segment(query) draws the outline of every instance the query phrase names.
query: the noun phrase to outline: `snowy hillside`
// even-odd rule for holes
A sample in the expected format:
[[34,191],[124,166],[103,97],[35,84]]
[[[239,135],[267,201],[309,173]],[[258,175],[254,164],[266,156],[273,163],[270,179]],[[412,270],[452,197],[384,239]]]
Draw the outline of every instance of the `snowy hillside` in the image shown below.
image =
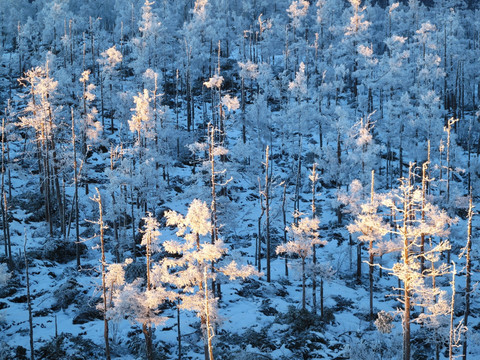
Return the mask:
[[0,0],[0,112],[1,116],[0,221],[0,359],[203,359],[207,360],[308,359],[480,359],[477,235],[480,225],[476,211],[480,190],[480,16],[477,2],[458,0],[406,1],[268,0],[175,0],[138,1]]

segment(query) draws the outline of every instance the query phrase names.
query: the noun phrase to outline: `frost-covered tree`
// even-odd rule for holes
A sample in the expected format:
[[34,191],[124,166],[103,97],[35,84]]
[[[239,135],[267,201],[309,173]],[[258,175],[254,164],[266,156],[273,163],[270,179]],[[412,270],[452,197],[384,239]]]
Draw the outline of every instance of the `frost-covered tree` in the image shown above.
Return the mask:
[[[467,228],[467,242],[462,254],[465,256],[465,269],[466,273],[465,296],[465,304],[463,325],[468,328],[468,322],[470,314],[471,304],[471,297],[472,285],[471,286],[472,277],[472,222],[474,214],[474,210],[472,195],[470,192],[468,213]],[[466,330],[465,335],[463,342],[463,348],[462,350],[464,359],[467,359],[468,350],[467,352],[468,341],[467,341],[469,333]]]
[[128,122],[130,129],[130,131],[136,133],[136,141],[139,147],[143,149],[147,149],[147,139],[151,139],[154,137],[154,133],[153,112],[150,104],[152,100],[148,90],[144,89],[143,93],[139,91],[138,95],[133,97],[135,108],[133,109],[134,113],[131,118]]
[[[222,93],[221,89],[224,78],[220,73],[220,56],[219,61],[215,71],[215,74],[202,84],[207,88],[211,90],[211,104],[212,118],[211,125],[216,128],[220,131],[218,133],[219,141],[222,145],[224,144],[225,132],[225,117],[223,112],[222,99]],[[216,110],[218,107],[218,111]],[[220,47],[219,50],[220,53]]]
[[[102,71],[100,80],[101,92],[101,106],[102,128],[104,128],[105,124],[105,101],[112,109],[114,111],[112,104],[113,96],[113,88],[115,84],[114,79],[117,74],[116,66],[122,61],[123,57],[120,51],[117,50],[115,45],[114,45],[101,53],[102,58],[97,60],[102,67]],[[113,134],[114,129],[113,120],[115,114],[110,114],[111,122],[110,129]],[[107,89],[107,96],[105,96],[105,86]]]
[[287,10],[288,15],[291,19],[292,23],[292,27],[294,30],[300,27],[302,18],[305,18],[308,12],[308,11],[310,4],[308,1],[302,0],[298,0],[300,1],[293,1],[290,5]]
[[[380,115],[383,119],[377,123],[377,130],[384,135],[387,154],[386,164],[387,178],[387,186],[391,187],[394,179],[396,178],[393,165],[395,150],[398,161],[398,177],[403,177],[404,147],[407,142],[406,137],[412,136],[409,129],[414,120],[414,115],[415,111],[408,92],[412,84],[411,75],[413,71],[410,58],[411,58],[411,52],[408,48],[407,37],[394,34],[385,40],[386,50],[380,60],[379,68],[383,75],[379,79],[379,86],[383,96],[380,97]],[[390,12],[390,19],[393,15]],[[396,15],[397,11],[392,13]]]
[[367,31],[372,23],[365,19],[365,13],[366,7],[361,5],[361,0],[349,0],[351,8],[347,9],[349,18],[349,22],[344,29],[344,39],[346,55],[351,60],[353,65],[350,73],[353,78],[352,91],[355,101],[357,101],[359,81],[360,76],[357,72],[359,68],[359,62],[365,51],[358,51],[360,44],[366,51],[366,47],[363,44],[367,37]]
[[306,57],[306,42],[301,40],[306,37],[301,35],[300,30],[305,30],[302,28],[307,28],[303,20],[307,17],[310,4],[310,2],[305,0],[299,0],[297,1],[292,1],[290,5],[286,10],[287,14],[291,21],[290,24],[292,35],[292,40],[290,44],[289,40],[288,31],[287,29],[286,42],[286,49],[285,53],[286,69],[288,69],[289,52],[293,49],[294,63],[294,69],[297,69],[300,57]]
[[213,244],[201,239],[212,232],[212,224],[210,220],[210,212],[205,202],[196,199],[190,204],[186,217],[171,210],[166,213],[167,225],[177,227],[178,240],[170,240],[163,243],[164,250],[175,257],[166,257],[160,265],[155,265],[152,270],[152,277],[159,277],[163,282],[171,284],[181,290],[180,297],[181,301],[179,308],[196,312],[201,321],[202,330],[205,346],[205,360],[213,360],[213,348],[214,326],[218,319],[217,299],[213,295],[213,290],[209,285],[211,281],[216,279],[220,273],[228,277],[232,280],[239,277],[245,278],[257,273],[252,266],[238,266],[234,260],[213,271],[212,263],[216,263],[226,254],[227,250],[220,238]]
[[105,239],[104,233],[106,226],[103,220],[103,207],[101,195],[97,187],[96,190],[97,195],[91,199],[98,204],[99,217],[97,221],[90,221],[93,223],[98,225],[100,231],[98,236],[100,241],[101,258],[100,259],[101,268],[102,288],[102,303],[98,305],[103,314],[104,326],[105,355],[107,360],[110,360],[111,356],[110,351],[109,328],[108,323],[109,318],[108,315],[107,286],[106,277],[107,271],[106,273],[107,262],[106,264]]
[[[146,348],[146,356],[148,360],[154,360],[153,345],[153,331],[152,326],[157,326],[165,322],[167,318],[161,315],[160,305],[164,303],[167,299],[174,299],[176,294],[167,291],[160,277],[152,271],[152,255],[161,249],[160,240],[159,223],[152,215],[148,213],[147,217],[143,218],[145,225],[143,231],[141,246],[145,246],[146,266],[146,271],[145,278],[138,278],[129,283],[125,283],[123,266],[120,264],[110,265],[108,269],[107,278],[107,284],[110,288],[112,296],[113,308],[108,311],[109,316],[119,320],[126,317],[132,323],[139,322],[142,326],[142,332],[145,338]],[[125,265],[128,265],[132,261],[128,259]],[[112,286],[119,286],[116,290]]]
[[373,245],[375,241],[380,240],[383,236],[387,234],[388,230],[383,221],[383,217],[377,212],[381,202],[381,198],[375,194],[374,187],[374,171],[372,170],[370,202],[362,204],[360,213],[356,217],[353,223],[347,226],[350,233],[360,233],[358,239],[363,242],[369,244],[369,285],[370,319],[372,322],[374,318],[373,307],[373,282],[374,250]]
[[[238,64],[240,68],[239,74],[241,78],[241,100],[242,122],[242,140],[245,145],[247,137],[246,134],[246,116],[245,112],[247,97],[248,97],[247,92],[248,88],[246,88],[245,84],[245,80],[250,80],[251,84],[258,76],[258,64],[253,63],[250,60],[244,63],[240,62]],[[252,86],[250,83],[250,89]]]
[[[207,158],[203,159],[202,163],[203,171],[208,173],[208,178],[204,178],[210,188],[210,208],[212,225],[211,240],[212,244],[216,242],[219,237],[219,218],[221,214],[220,208],[222,204],[222,197],[217,195],[219,187],[222,189],[221,193],[225,194],[225,187],[233,178],[225,179],[226,167],[219,167],[219,159],[225,159],[228,153],[228,149],[220,144],[217,139],[219,131],[210,122],[207,127],[207,134],[208,136],[207,143],[194,143],[189,146],[190,151],[195,155],[203,152]],[[201,192],[203,193],[207,193],[207,189]]]
[[96,108],[92,104],[96,97],[94,92],[96,87],[93,83],[89,83],[90,70],[85,70],[81,75],[79,80],[82,84],[82,95],[81,100],[82,112],[81,110],[82,120],[80,123],[80,130],[82,145],[82,155],[85,157],[87,153],[88,146],[87,141],[94,142],[99,138],[103,129],[100,123],[96,119],[98,112]]
[[[38,166],[38,171],[40,178],[40,192],[44,194],[45,219],[49,226],[50,234],[53,235],[53,212],[51,208],[53,205],[52,199],[53,195],[51,189],[54,188],[59,211],[59,214],[63,214],[63,205],[59,182],[59,165],[56,151],[55,130],[57,126],[55,119],[55,111],[52,103],[58,83],[49,76],[48,61],[46,68],[38,67],[32,69],[26,72],[25,76],[19,79],[20,84],[28,87],[29,100],[25,109],[27,115],[20,117],[20,121],[18,125],[23,128],[32,128],[35,133],[33,142],[35,143]],[[64,219],[61,218],[62,228],[62,233],[64,233]],[[53,180],[54,187],[51,186]]]
[[383,147],[374,137],[374,130],[375,122],[374,118],[375,112],[370,114],[366,117],[361,119],[350,128],[346,145],[347,149],[349,150],[345,160],[347,171],[350,177],[354,177],[358,179],[364,184],[368,183],[370,174],[372,170],[376,170],[377,165],[379,162],[379,155],[383,149]]
[[[381,244],[382,238],[389,236],[396,240],[387,244],[390,252],[400,251],[399,261],[389,269],[392,274],[399,279],[399,300],[404,306],[402,315],[403,335],[403,359],[407,360],[411,357],[410,330],[410,324],[414,321],[429,323],[434,330],[440,326],[437,321],[438,317],[447,314],[439,310],[446,307],[439,301],[443,299],[441,291],[435,284],[435,278],[446,274],[445,265],[438,265],[439,255],[451,248],[449,242],[443,239],[449,236],[450,226],[455,222],[445,212],[425,199],[425,195],[422,188],[413,184],[412,165],[410,165],[409,177],[401,179],[400,186],[376,201],[372,188],[370,201],[364,200],[360,211],[356,211],[355,222],[349,226],[349,230],[363,233],[361,237],[370,242],[370,265],[373,265],[374,241]],[[429,247],[422,246],[420,241],[425,236],[440,239],[437,243],[431,242]],[[412,318],[411,311],[413,306],[423,307],[423,315],[417,318]],[[423,260],[431,264],[430,268],[424,272],[422,266]],[[388,222],[383,221],[389,210],[392,220]],[[359,205],[353,205],[354,209]]]
[[50,51],[56,52],[61,46],[61,38],[64,27],[64,21],[72,19],[73,15],[69,10],[69,5],[68,1],[55,0],[45,1],[41,10],[37,17],[42,25],[42,43],[52,50]]
[[141,36],[132,40],[133,46],[135,53],[136,60],[132,62],[134,71],[138,74],[143,74],[148,68],[159,69],[162,51],[161,50],[160,41],[163,36],[162,32],[163,28],[157,12],[151,7],[156,3],[145,0],[145,2],[141,9],[141,18],[138,22],[139,29]]
[[[88,173],[91,171],[88,160],[92,146],[100,142],[100,137],[103,131],[103,125],[96,119],[98,112],[95,106],[92,105],[96,97],[94,92],[96,86],[92,83],[88,83],[90,76],[90,70],[85,70],[81,75],[79,80],[82,84],[82,92],[80,109],[81,120],[76,122],[80,135],[81,144],[82,164],[81,168],[85,177],[88,177]],[[88,195],[89,191],[88,185],[88,181],[84,181],[86,195]],[[77,173],[80,178],[82,174]]]
[[192,11],[192,16],[190,21],[184,23],[183,27],[180,31],[185,58],[182,64],[185,80],[185,90],[187,121],[187,130],[191,131],[194,126],[195,118],[195,101],[192,90],[195,80],[206,73],[209,59],[208,52],[213,40],[208,38],[207,35],[211,21],[209,15],[211,7],[208,0],[196,0]]
[[308,107],[304,104],[302,104],[302,100],[306,98],[307,94],[307,80],[305,72],[305,65],[302,61],[299,66],[299,70],[296,72],[295,77],[293,81],[289,82],[288,89],[294,97],[296,104],[291,106],[289,110],[293,113],[291,114],[296,113],[298,117],[297,117],[292,125],[288,130],[291,137],[292,141],[295,139],[294,135],[297,134],[301,138],[303,135],[308,133],[307,129],[307,122],[305,121],[306,115],[309,111]]
[[[364,203],[367,196],[366,191],[360,181],[355,178],[349,186],[349,192],[341,191],[337,193],[337,200],[335,203],[337,212],[349,214],[355,219],[362,211],[362,203]],[[356,278],[357,282],[361,282],[362,266],[361,254],[362,250],[362,242],[358,238],[357,245],[357,265]],[[352,246],[353,244],[350,240],[350,268],[352,265]]]
[[[410,168],[408,179],[402,179],[398,192],[394,192],[386,199],[384,204],[397,216],[394,220],[395,227],[389,230],[398,236],[401,248],[400,257],[400,262],[396,263],[391,270],[392,274],[402,281],[401,292],[399,300],[404,306],[402,319],[403,323],[403,359],[409,360],[411,356],[410,332],[411,316],[411,307],[417,305],[422,306],[422,295],[426,293],[432,294],[431,290],[426,290],[424,284],[424,275],[420,271],[420,257],[425,255],[418,252],[420,238],[422,234],[429,236],[443,238],[448,237],[450,225],[454,222],[446,213],[431,203],[423,201],[421,190],[412,185],[411,172]],[[441,241],[436,245],[424,253],[441,253],[450,247],[448,241]],[[425,215],[421,216],[423,210]]]
[[306,310],[306,259],[310,257],[313,253],[313,246],[318,245],[325,245],[326,241],[320,239],[318,233],[319,219],[304,217],[299,221],[290,225],[288,231],[292,240],[289,241],[285,244],[279,245],[276,249],[276,253],[279,254],[285,253],[291,255],[295,254],[299,256],[301,260],[302,294],[302,309]]

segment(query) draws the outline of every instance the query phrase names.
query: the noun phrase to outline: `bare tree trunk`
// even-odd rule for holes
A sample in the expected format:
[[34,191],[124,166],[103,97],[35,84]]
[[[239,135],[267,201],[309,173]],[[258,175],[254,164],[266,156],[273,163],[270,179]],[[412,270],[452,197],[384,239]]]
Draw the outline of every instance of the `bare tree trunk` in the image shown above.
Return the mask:
[[104,129],[105,120],[104,111],[104,85],[103,87],[104,82],[103,75],[100,75],[100,85],[101,103],[101,113],[102,129]]
[[[428,165],[428,161],[422,165],[422,203],[421,218],[422,224],[425,220],[425,216],[426,196],[427,172]],[[424,265],[425,259],[424,255],[425,243],[425,235],[426,234],[422,233],[420,239],[420,273],[423,274],[425,268]]]
[[102,201],[100,193],[97,187],[96,189],[97,195],[92,199],[98,204],[99,210],[99,219],[97,223],[100,228],[101,259],[102,279],[102,289],[103,307],[104,329],[105,350],[106,354],[106,360],[110,360],[109,331],[108,327],[107,308],[107,295],[106,272],[105,247],[104,246],[104,231],[105,227],[103,221],[103,216]]
[[362,250],[362,243],[358,238],[357,240],[357,265],[356,280],[358,284],[361,284],[362,268],[361,252]]
[[257,249],[256,258],[256,264],[259,272],[261,272],[261,268],[262,248],[262,218],[264,214],[265,210],[265,208],[263,205],[261,186],[261,184],[259,184],[260,192],[260,199],[261,213],[258,219],[258,229],[257,242],[256,251]]
[[215,142],[214,135],[215,131],[213,125],[209,123],[209,135],[210,141],[209,148],[209,152],[211,184],[211,192],[212,200],[211,205],[212,227],[212,234],[211,243],[214,244],[218,240],[217,213],[216,189],[215,156],[214,152]]
[[269,147],[267,144],[265,156],[266,160],[265,165],[265,201],[266,223],[266,252],[267,282],[271,282],[271,251],[270,246],[271,248],[270,233],[270,198],[269,191],[270,187],[269,170]]
[[188,65],[186,77],[186,90],[187,120],[187,131],[190,132],[192,128],[192,113],[191,84],[189,63],[188,61]]
[[302,310],[305,310],[306,308],[306,283],[305,264],[305,257],[302,257]]
[[181,360],[182,358],[182,346],[181,337],[180,314],[180,310],[179,306],[180,304],[180,300],[178,300],[177,307],[177,332],[178,350],[178,360]]
[[[299,208],[300,206],[300,199],[299,199],[301,183],[301,169],[302,163],[301,159],[302,145],[302,138],[300,138],[300,140],[298,156],[297,173],[296,178],[295,195],[294,202],[294,212],[298,214],[300,210]],[[295,216],[294,219],[295,224],[298,225],[298,221],[299,217]]]
[[[464,321],[463,325],[468,328],[468,320],[470,313],[470,304],[471,282],[471,254],[472,244],[471,240],[472,230],[473,206],[472,201],[472,191],[470,188],[470,194],[468,216],[467,234],[466,257],[466,276],[465,299]],[[467,349],[467,338],[468,332],[466,332],[463,343],[463,359],[466,360],[468,352]]]
[[[411,309],[410,286],[411,286],[410,282],[407,277],[404,281],[404,288],[403,292],[404,304],[403,329],[403,360],[410,360],[411,347],[410,340],[410,307]],[[409,220],[409,208],[408,208],[410,193],[404,193],[403,224],[402,232],[403,238],[403,264],[406,270],[409,266],[410,260],[409,246],[410,244],[408,234],[407,224]],[[410,192],[407,189],[406,192]]]
[[[179,89],[178,91],[179,81],[179,71],[177,67],[176,71],[175,84],[175,107],[176,123],[175,130],[178,131],[179,129],[179,120],[178,101],[178,97]],[[177,134],[176,144],[177,158],[179,158],[180,154],[179,155],[180,149],[179,138]]]
[[[136,248],[135,229],[135,225],[134,206],[134,201],[133,186],[131,186],[131,209],[132,229],[132,256],[134,261],[136,261]],[[133,167],[132,169],[132,177],[133,175]]]
[[349,267],[350,271],[352,271],[353,265],[353,259],[352,248],[354,244],[353,241],[351,233],[349,233]]
[[[9,186],[8,191],[8,201],[11,202],[12,200],[12,186],[11,173],[10,166],[8,166],[7,173]],[[7,155],[7,164],[9,164],[11,163],[10,154],[10,148],[8,140],[8,136],[6,134],[5,139]]]
[[449,202],[450,198],[450,172],[451,174],[450,167],[450,144],[451,140],[450,140],[451,130],[452,124],[453,126],[459,120],[457,119],[452,118],[448,120],[448,126],[446,127],[447,135],[447,150],[446,159],[447,163],[446,168],[447,173],[446,176],[447,176],[446,183],[446,193],[447,193],[446,197],[447,203]]
[[34,360],[34,350],[33,327],[33,321],[31,301],[30,290],[29,272],[29,268],[26,251],[27,237],[26,233],[25,232],[24,245],[24,258],[26,270],[26,274],[27,296],[28,318],[29,324],[29,328],[30,350],[30,360]]
[[146,356],[147,360],[153,360],[153,354],[152,335],[152,328],[150,324],[144,323],[142,325],[142,333],[144,334],[146,345]]
[[13,266],[13,262],[11,244],[9,223],[8,214],[8,206],[6,194],[5,189],[5,144],[5,120],[3,117],[2,124],[2,144],[1,167],[1,186],[2,200],[1,198],[2,206],[3,232],[4,236],[5,248],[5,256],[8,257],[9,266],[10,270]]
[[[57,160],[55,141],[54,134],[52,133],[51,137],[52,157],[53,167],[54,185],[57,199],[58,208],[58,212],[60,215],[60,223],[61,227],[62,235],[65,235],[65,220],[62,216],[63,212],[63,206],[61,193],[59,179],[58,158]],[[50,127],[53,128],[53,120],[50,107],[49,109],[49,117]]]
[[[317,288],[317,265],[316,246],[314,243],[312,246],[313,269],[312,284],[312,289],[313,311],[315,315],[317,312],[317,298],[316,294]],[[316,163],[313,163],[312,172],[310,178],[312,185],[312,201],[311,205],[312,215],[312,219],[316,219],[316,203],[315,199],[316,195],[316,181],[317,183]]]
[[[374,319],[373,308],[373,269],[374,265],[373,263],[374,259],[373,248],[373,239],[371,238],[369,242],[369,303],[370,311],[369,318],[370,316],[370,320],[372,323]],[[374,194],[374,170],[372,170],[371,175],[371,204],[373,210]]]
[[[114,232],[115,250],[116,263],[120,263],[120,243],[118,231],[118,221],[117,216],[115,211],[114,213],[113,224],[114,228]],[[113,145],[110,150],[110,169],[113,173],[114,169],[114,160]],[[116,209],[116,200],[113,190],[111,194],[112,199],[112,203],[113,209]]]
[[241,82],[241,98],[242,126],[242,140],[245,145],[246,141],[246,123],[245,104],[246,101],[245,96],[245,87],[244,83],[245,81],[243,76],[242,75]]
[[[5,257],[7,257],[8,259],[9,254],[8,241],[7,237],[6,224],[7,223],[6,219],[4,206],[3,201],[0,201],[1,207],[2,216],[3,226],[4,247],[4,251]],[[8,266],[10,266],[14,263],[10,262],[12,263]]]
[[[153,360],[153,356],[152,333],[152,325],[148,322],[144,322],[142,325],[142,331],[144,335],[146,344],[146,354],[147,360]],[[146,279],[147,291],[151,291],[151,239],[151,233],[146,233],[147,237],[146,248]]]
[[[215,129],[212,124],[209,124],[208,131],[209,129],[209,156],[210,166],[211,174],[210,172],[211,180],[211,195],[212,199],[211,204],[211,216],[212,224],[211,243],[214,244],[218,241],[218,227],[217,223],[218,219],[217,214],[216,188],[216,183],[215,160]],[[212,280],[212,292],[215,294],[216,285],[214,280]],[[212,271],[214,271],[214,265],[212,261]]]
[[322,320],[324,317],[324,281],[322,277],[320,280],[320,313]]
[[[283,197],[282,205],[283,225],[283,243],[286,244],[287,242],[287,232],[286,211],[286,189],[287,185],[285,182],[284,186]],[[289,275],[288,268],[288,256],[289,255],[285,254],[285,277],[289,278],[288,277]]]
[[79,216],[78,193],[78,173],[77,166],[76,147],[76,143],[75,145],[76,138],[74,125],[74,121],[73,108],[71,108],[72,138],[73,155],[74,177],[74,185],[75,187],[74,192],[75,214],[75,222],[76,238],[75,242],[76,256],[76,263],[77,269],[81,269],[80,253],[80,249],[79,226]]
[[403,178],[403,125],[401,125],[400,128],[400,135],[399,152],[399,178]]
[[453,268],[452,273],[451,289],[452,289],[451,305],[450,312],[450,322],[449,343],[449,360],[453,360],[453,348],[456,344],[454,342],[454,331],[455,333],[454,324],[454,314],[455,296],[456,292],[455,283],[456,272],[455,263],[452,261]]
[[205,318],[206,324],[205,322],[206,330],[206,341],[208,350],[209,360],[214,360],[213,353],[213,349],[212,340],[214,336],[213,327],[210,320],[210,310],[208,294],[207,270],[205,266],[204,271],[204,298],[205,314],[206,314]]
[[[90,27],[89,28],[90,32],[91,46],[91,59],[92,73],[95,74],[95,39],[93,27],[92,17],[89,17],[89,23]],[[103,123],[102,126],[103,128]]]
[[49,152],[49,148],[46,131],[45,130],[45,119],[42,122],[42,151],[44,155],[43,158],[44,185],[44,189],[45,211],[46,220],[49,225],[49,232],[50,236],[53,236],[53,222],[51,213],[50,196],[50,175]]

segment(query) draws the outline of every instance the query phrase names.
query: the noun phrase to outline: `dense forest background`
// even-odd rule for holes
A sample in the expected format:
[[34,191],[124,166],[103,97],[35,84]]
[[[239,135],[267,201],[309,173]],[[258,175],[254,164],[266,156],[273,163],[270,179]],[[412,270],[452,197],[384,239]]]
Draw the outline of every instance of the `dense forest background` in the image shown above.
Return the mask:
[[480,279],[475,239],[479,225],[474,212],[480,189],[480,12],[477,1],[445,0],[406,1],[262,0],[130,1],[0,0],[0,113],[1,117],[0,232],[0,359],[321,359],[476,359],[480,353],[477,284]]

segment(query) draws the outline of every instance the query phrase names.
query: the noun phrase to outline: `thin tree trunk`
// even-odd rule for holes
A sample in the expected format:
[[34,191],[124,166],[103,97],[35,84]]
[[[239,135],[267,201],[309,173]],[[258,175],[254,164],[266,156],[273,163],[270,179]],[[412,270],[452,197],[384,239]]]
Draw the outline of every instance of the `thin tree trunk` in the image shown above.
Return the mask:
[[[11,202],[12,200],[12,186],[11,173],[10,166],[8,166],[7,173],[9,186],[8,191],[8,201]],[[7,164],[9,164],[11,163],[10,156],[10,148],[8,140],[8,136],[6,134],[5,139],[5,140],[7,155]]]
[[151,325],[147,324],[148,323],[143,323],[142,326],[142,333],[144,334],[146,345],[146,356],[147,360],[153,360],[153,355],[152,336],[152,330]]
[[264,214],[265,210],[265,208],[263,205],[263,201],[260,178],[259,181],[260,202],[261,212],[261,213],[258,219],[258,232],[256,250],[256,264],[259,272],[261,272],[261,268],[262,246],[262,218]]
[[188,60],[188,65],[186,77],[186,95],[187,115],[187,131],[190,132],[192,127],[192,104],[191,93],[190,86],[191,88],[190,79],[190,73],[189,62]]
[[[315,315],[317,312],[317,298],[316,294],[317,288],[317,263],[316,248],[316,244],[312,244],[312,249],[313,274],[312,281],[312,289],[313,311]],[[317,163],[313,163],[312,172],[310,179],[312,183],[312,201],[311,205],[312,213],[312,219],[316,219],[316,204],[315,200],[316,194],[316,184],[317,178],[316,167]]]
[[[369,242],[369,303],[370,311],[369,318],[370,316],[370,320],[372,323],[374,319],[373,308],[373,265],[374,258],[373,249],[373,239],[371,238]],[[373,210],[374,196],[374,170],[372,170],[371,175],[371,200],[370,198],[372,208]]]
[[[142,325],[142,331],[144,335],[146,343],[146,354],[147,360],[153,360],[152,334],[152,328],[150,322],[144,322]],[[146,247],[146,283],[147,291],[151,291],[151,239],[151,233],[146,233],[147,238]]]
[[403,126],[401,126],[400,129],[400,136],[399,153],[399,178],[403,178]]
[[97,202],[99,209],[99,217],[98,224],[100,228],[101,259],[102,279],[102,289],[103,307],[104,329],[105,351],[106,356],[106,360],[110,360],[109,331],[108,327],[107,308],[107,295],[106,272],[106,266],[104,236],[104,231],[105,227],[103,221],[103,214],[101,194],[96,187],[97,196],[93,198],[95,202]]
[[[425,220],[425,216],[426,196],[427,172],[428,165],[428,161],[422,165],[422,203],[421,218],[422,224]],[[420,239],[420,273],[423,274],[425,268],[424,264],[425,260],[424,254],[425,244],[425,235],[426,234],[422,233]]]
[[44,182],[44,192],[45,208],[46,220],[49,224],[49,232],[50,236],[53,236],[53,223],[51,211],[50,200],[50,175],[49,152],[49,147],[47,139],[47,136],[45,128],[45,119],[42,122],[42,150],[44,154],[43,162]]
[[[471,257],[472,243],[471,239],[472,231],[473,206],[472,201],[472,191],[470,188],[470,194],[468,216],[467,234],[466,257],[466,277],[465,296],[465,300],[464,321],[463,325],[468,328],[468,320],[470,313],[470,304],[471,282]],[[467,340],[468,332],[466,332],[463,343],[463,359],[466,360],[468,352],[467,349]]]
[[[283,243],[286,244],[287,242],[287,233],[286,212],[286,188],[287,184],[285,182],[284,186],[283,197],[282,205],[283,225]],[[289,278],[287,277],[289,276],[288,269],[288,256],[289,255],[285,254],[285,277]]]
[[206,266],[204,269],[204,300],[206,324],[206,341],[208,350],[209,360],[214,360],[213,353],[213,349],[212,340],[214,336],[213,327],[213,326],[210,321],[210,313],[208,293],[207,270]]
[[[60,221],[62,235],[65,235],[65,220],[62,216],[63,212],[63,206],[61,194],[58,171],[59,173],[58,165],[59,167],[56,153],[56,149],[54,136],[53,132],[51,138],[52,156],[53,168],[54,184],[57,200],[58,208],[58,212],[61,218]],[[49,115],[50,127],[53,128],[53,121],[52,117],[51,110],[49,107]]]
[[[120,243],[118,231],[118,220],[117,215],[115,210],[114,212],[113,224],[114,228],[114,233],[115,251],[114,249],[116,259],[116,263],[120,263]],[[114,168],[114,156],[113,145],[110,150],[110,169],[113,174]],[[112,199],[112,203],[113,209],[116,209],[116,200],[114,192],[112,191],[111,195]]]
[[[135,229],[135,225],[134,206],[134,202],[133,189],[133,185],[131,188],[131,209],[132,229],[132,252],[133,260],[136,261],[136,248]],[[133,175],[133,168],[132,170],[132,177]]]
[[242,140],[245,145],[246,141],[246,123],[245,104],[246,101],[245,96],[245,87],[244,83],[245,81],[243,76],[242,75],[241,82],[241,98],[242,126]]
[[306,308],[306,283],[305,264],[305,257],[302,257],[302,310],[305,310]]
[[265,156],[266,160],[265,165],[265,201],[266,223],[266,258],[267,266],[266,264],[267,270],[267,282],[271,282],[271,251],[270,246],[271,248],[270,233],[270,201],[269,190],[270,186],[269,171],[268,173],[269,167],[269,147],[267,144]]
[[182,346],[181,337],[180,314],[180,307],[179,309],[180,300],[178,300],[177,309],[177,332],[178,350],[178,360],[181,360],[182,358]]
[[[298,157],[297,171],[296,180],[295,193],[294,208],[294,212],[298,214],[300,210],[299,209],[300,205],[299,194],[300,196],[301,178],[301,169],[302,163],[301,159],[302,145],[302,138],[300,138],[300,143]],[[298,221],[299,217],[296,216],[294,219],[295,224],[298,225]]]
[[30,291],[29,268],[26,251],[27,247],[26,248],[27,242],[27,236],[25,232],[24,245],[24,258],[26,270],[26,274],[27,296],[28,318],[29,324],[29,328],[30,350],[30,360],[34,360],[34,349],[33,328],[33,322],[32,309]]
[[101,103],[101,113],[102,129],[106,128],[105,127],[105,123],[104,108],[104,85],[103,87],[104,82],[103,75],[101,75],[100,78],[100,85]]
[[8,256],[9,268],[12,269],[13,267],[13,262],[11,244],[9,225],[8,212],[8,206],[6,194],[5,189],[5,144],[5,119],[2,120],[2,145],[1,168],[1,178],[2,208],[3,230],[5,246],[5,256]]
[[320,280],[320,306],[321,318],[324,319],[324,281],[322,277]]
[[358,284],[361,284],[362,268],[361,252],[362,250],[362,243],[358,238],[357,240],[357,265],[356,280]]
[[448,126],[446,127],[447,135],[447,149],[446,159],[447,163],[446,168],[447,173],[446,176],[447,176],[446,183],[446,197],[447,203],[449,202],[450,198],[450,173],[451,175],[450,166],[450,156],[451,128],[458,120],[459,119],[456,119],[452,118],[448,120]]
[[455,264],[456,263],[452,262],[453,267],[452,274],[451,288],[452,290],[451,304],[450,313],[450,322],[449,343],[449,360],[453,360],[453,347],[457,344],[454,344],[454,331],[455,333],[454,324],[454,316],[455,296],[456,292],[455,283],[456,271]]
[[[209,154],[210,166],[211,174],[210,172],[211,180],[211,195],[212,199],[211,204],[211,212],[212,226],[211,243],[212,245],[218,242],[217,210],[216,191],[216,183],[215,160],[215,129],[212,124],[209,124],[208,131],[209,129]],[[215,280],[212,279],[212,292],[215,294],[216,285]],[[214,270],[214,265],[212,261],[212,273]]]
[[[410,310],[411,306],[410,301],[410,282],[407,276],[404,281],[404,289],[403,293],[404,303],[403,330],[403,360],[410,360],[411,347],[410,340]],[[403,201],[404,201],[403,216],[403,227],[402,231],[403,239],[403,264],[405,269],[408,269],[410,261],[409,246],[410,245],[408,235],[407,224],[409,220],[408,213],[409,215],[409,208],[408,208],[410,193],[405,193]],[[409,190],[405,190],[408,192]],[[410,177],[410,171],[409,174]]]
[[80,249],[79,226],[79,215],[78,192],[78,171],[77,167],[76,146],[75,141],[76,141],[74,117],[73,108],[71,108],[72,136],[73,157],[74,173],[74,193],[75,215],[75,222],[76,238],[75,242],[76,256],[76,264],[78,271],[81,267],[80,254]]

